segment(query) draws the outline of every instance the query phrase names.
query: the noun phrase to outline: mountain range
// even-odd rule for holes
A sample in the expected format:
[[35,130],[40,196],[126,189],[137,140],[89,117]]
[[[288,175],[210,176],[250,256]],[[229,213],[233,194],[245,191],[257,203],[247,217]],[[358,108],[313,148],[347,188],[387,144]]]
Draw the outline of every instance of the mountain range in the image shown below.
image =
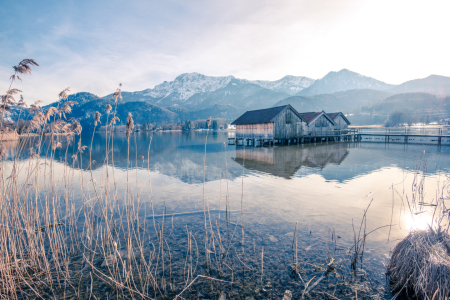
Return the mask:
[[[136,123],[149,123],[172,122],[219,117],[227,119],[231,121],[245,111],[287,104],[291,104],[299,111],[342,111],[346,113],[356,113],[361,112],[363,108],[372,107],[371,112],[384,111],[389,111],[390,104],[392,109],[415,109],[405,101],[392,101],[392,97],[399,94],[407,94],[400,99],[414,98],[414,105],[422,101],[429,101],[430,95],[438,99],[449,99],[450,91],[450,77],[434,75],[425,78],[408,81],[399,85],[393,85],[344,69],[337,72],[330,72],[322,78],[316,80],[306,77],[289,75],[275,81],[255,80],[240,79],[233,76],[208,76],[197,73],[188,73],[179,75],[171,82],[166,81],[152,88],[134,92],[122,92],[123,99],[119,100],[117,108],[119,115],[125,118],[127,113],[131,112],[135,118]],[[71,115],[86,125],[90,123],[96,110],[102,111],[108,102],[112,104],[112,95],[101,97],[86,92],[70,95],[68,100],[75,101],[79,103],[74,109]],[[56,106],[56,102],[48,106]],[[382,105],[387,99],[391,100]],[[380,111],[377,107],[384,107]]]

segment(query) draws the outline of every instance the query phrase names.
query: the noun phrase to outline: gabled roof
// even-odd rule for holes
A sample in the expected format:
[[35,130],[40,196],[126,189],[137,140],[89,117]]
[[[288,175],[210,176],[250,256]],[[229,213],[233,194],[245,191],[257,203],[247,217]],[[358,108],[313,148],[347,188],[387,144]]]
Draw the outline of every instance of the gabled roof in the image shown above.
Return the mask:
[[305,120],[291,105],[286,105],[264,109],[258,110],[248,111],[246,112],[233,122],[232,121],[231,125],[244,125],[251,124],[268,123],[272,122],[274,118],[286,108],[289,107],[300,119]]
[[300,115],[305,119],[308,124],[319,116],[322,112],[307,112],[305,113],[301,113]]
[[334,126],[335,124],[335,122],[323,111],[319,112],[312,112],[300,113],[300,114],[305,120],[307,124],[309,124],[314,121],[322,115],[324,115]]
[[342,112],[334,112],[336,113],[331,113],[327,114],[330,118],[334,120],[337,116],[341,115],[341,116],[349,126],[351,124],[350,122],[345,116]]

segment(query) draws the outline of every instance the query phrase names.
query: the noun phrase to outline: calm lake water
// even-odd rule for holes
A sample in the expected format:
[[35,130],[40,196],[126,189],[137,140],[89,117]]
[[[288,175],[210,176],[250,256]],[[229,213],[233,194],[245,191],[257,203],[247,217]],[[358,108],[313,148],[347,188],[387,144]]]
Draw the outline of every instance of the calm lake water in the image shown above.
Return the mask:
[[[409,211],[406,196],[411,199],[418,172],[425,172],[423,202],[430,203],[436,198],[450,168],[450,147],[375,143],[325,143],[271,147],[239,147],[228,145],[229,132],[167,132],[163,133],[136,133],[131,137],[129,148],[130,162],[127,169],[128,146],[125,135],[117,135],[113,141],[114,175],[118,185],[119,196],[125,194],[127,177],[135,192],[141,194],[140,201],[145,204],[142,214],[149,228],[166,227],[171,266],[170,281],[177,284],[186,279],[186,234],[190,231],[196,240],[199,256],[196,273],[236,282],[236,286],[225,284],[230,299],[238,295],[247,299],[281,299],[286,289],[290,290],[296,299],[300,299],[307,285],[311,297],[319,299],[333,293],[341,299],[354,297],[387,299],[391,297],[385,274],[385,265],[394,246],[413,229],[425,229],[431,218],[427,205],[419,209],[424,212],[413,216]],[[204,243],[205,225],[216,234],[208,237],[217,248],[227,245],[227,267],[220,276],[207,268],[201,258],[207,254]],[[83,154],[83,176],[90,178],[88,163],[90,154],[95,162],[92,176],[100,183],[105,170],[105,134],[97,133],[93,142],[92,153],[87,149]],[[352,272],[350,261],[354,239],[358,233],[365,210],[370,205],[366,218],[366,233],[379,228],[367,236],[362,263]],[[218,299],[217,291],[205,288],[199,280],[198,289],[187,291],[183,298]],[[169,217],[153,219],[150,207],[152,201],[156,216],[166,213]],[[63,148],[57,151],[56,160],[65,156],[66,145],[63,140]],[[82,144],[89,146],[91,135],[82,135]],[[325,272],[332,258],[336,269]],[[77,205],[81,206],[81,195],[76,191]],[[300,276],[291,271],[296,262]],[[208,210],[206,220],[203,212],[205,201]],[[68,157],[77,144],[69,145]],[[213,249],[209,254],[214,256],[218,249]],[[61,172],[64,168],[62,162],[59,167]]]

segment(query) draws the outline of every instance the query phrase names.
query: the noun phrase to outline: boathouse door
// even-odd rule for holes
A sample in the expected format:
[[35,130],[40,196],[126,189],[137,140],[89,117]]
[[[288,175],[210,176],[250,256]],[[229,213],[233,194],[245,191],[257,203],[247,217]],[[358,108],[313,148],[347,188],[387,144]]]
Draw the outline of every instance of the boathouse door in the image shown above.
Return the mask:
[[296,135],[298,136],[302,136],[303,134],[303,129],[302,122],[297,122],[296,127]]

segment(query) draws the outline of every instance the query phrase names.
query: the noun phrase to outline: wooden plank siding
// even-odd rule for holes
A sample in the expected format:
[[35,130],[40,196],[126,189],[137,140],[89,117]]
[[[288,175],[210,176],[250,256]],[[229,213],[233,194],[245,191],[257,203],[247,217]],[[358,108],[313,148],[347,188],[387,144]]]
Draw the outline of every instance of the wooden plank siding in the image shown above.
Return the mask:
[[236,138],[239,139],[245,138],[246,139],[291,139],[303,135],[304,124],[305,124],[299,116],[288,106],[284,109],[269,123],[248,124],[242,125],[236,125]]
[[259,124],[236,125],[236,138],[261,139],[273,139],[274,134],[273,133],[273,123],[261,123]]
[[302,119],[288,107],[277,115],[274,121],[274,139],[290,139],[295,138],[302,135],[303,133]]
[[334,124],[327,119],[323,114],[319,117],[308,125],[308,131],[307,135],[320,135],[325,134],[328,132],[335,130]]
[[346,121],[343,119],[341,115],[339,115],[333,120],[336,124],[335,129],[336,130],[348,129],[348,125]]

